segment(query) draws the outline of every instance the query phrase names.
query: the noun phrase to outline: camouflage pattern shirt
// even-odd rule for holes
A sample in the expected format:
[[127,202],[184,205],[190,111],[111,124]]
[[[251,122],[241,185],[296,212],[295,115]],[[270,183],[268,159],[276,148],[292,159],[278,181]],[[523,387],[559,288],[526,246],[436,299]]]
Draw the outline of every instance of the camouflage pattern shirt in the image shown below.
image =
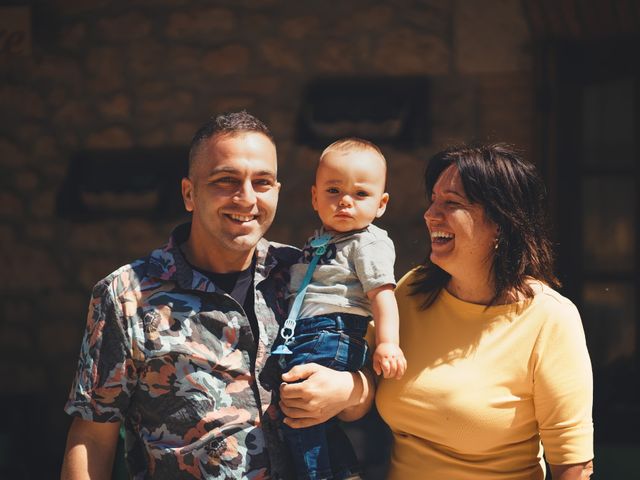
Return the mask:
[[93,291],[77,372],[65,410],[68,414],[96,422],[124,422],[127,467],[133,479],[270,479],[290,478],[288,453],[279,436],[277,425],[276,395],[279,382],[277,364],[269,354],[286,312],[285,294],[289,267],[300,254],[297,249],[261,240],[256,249],[254,282],[255,290],[254,304],[259,326],[259,340],[255,341],[248,318],[241,306],[206,277],[189,266],[178,247],[189,236],[190,224],[177,227],[168,244],[147,257],[120,268],[97,284]]

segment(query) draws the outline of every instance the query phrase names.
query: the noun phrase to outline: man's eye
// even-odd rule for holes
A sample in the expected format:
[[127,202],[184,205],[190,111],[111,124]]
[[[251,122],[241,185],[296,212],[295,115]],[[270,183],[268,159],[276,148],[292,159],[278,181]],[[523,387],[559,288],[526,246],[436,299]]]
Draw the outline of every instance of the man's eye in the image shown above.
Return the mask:
[[237,183],[237,180],[235,178],[231,177],[221,177],[217,179],[215,179],[213,183],[222,184],[232,184]]

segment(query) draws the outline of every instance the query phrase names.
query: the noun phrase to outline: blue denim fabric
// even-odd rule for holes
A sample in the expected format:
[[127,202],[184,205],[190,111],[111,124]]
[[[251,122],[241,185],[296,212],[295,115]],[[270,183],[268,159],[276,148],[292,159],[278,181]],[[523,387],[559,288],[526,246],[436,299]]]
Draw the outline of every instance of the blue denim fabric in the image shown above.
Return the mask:
[[[321,316],[298,319],[296,323],[295,336],[287,345],[294,354],[283,356],[286,362],[285,372],[297,365],[308,363],[316,363],[340,371],[358,371],[367,361],[368,347],[364,338],[370,318],[358,315],[340,313]],[[307,480],[334,479],[338,480],[360,473],[356,455],[348,438],[335,418],[323,424],[301,429],[293,429],[283,424],[283,433],[293,456],[297,478]]]

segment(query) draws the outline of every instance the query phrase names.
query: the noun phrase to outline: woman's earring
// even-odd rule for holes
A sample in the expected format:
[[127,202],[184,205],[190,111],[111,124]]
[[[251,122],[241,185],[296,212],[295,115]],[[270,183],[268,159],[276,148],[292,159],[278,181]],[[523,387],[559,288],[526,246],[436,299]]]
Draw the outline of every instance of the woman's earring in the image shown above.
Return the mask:
[[494,246],[494,250],[498,250],[499,244],[499,237],[496,237]]

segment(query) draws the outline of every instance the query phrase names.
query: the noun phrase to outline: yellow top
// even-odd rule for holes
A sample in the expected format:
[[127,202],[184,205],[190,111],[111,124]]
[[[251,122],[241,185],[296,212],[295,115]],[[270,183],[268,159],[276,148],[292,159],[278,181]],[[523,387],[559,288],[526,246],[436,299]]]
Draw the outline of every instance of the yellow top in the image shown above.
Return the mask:
[[400,343],[408,362],[408,370],[401,380],[381,379],[375,402],[382,417],[392,429],[394,441],[389,475],[389,479],[466,480],[521,480],[544,479],[545,471],[540,442],[544,445],[547,461],[552,464],[568,464],[584,462],[593,458],[592,373],[580,316],[574,304],[549,287],[543,286],[531,301],[487,308],[459,300],[444,290],[427,311],[419,308],[425,297],[409,295],[413,272],[409,272],[399,283],[396,292],[400,316]]

